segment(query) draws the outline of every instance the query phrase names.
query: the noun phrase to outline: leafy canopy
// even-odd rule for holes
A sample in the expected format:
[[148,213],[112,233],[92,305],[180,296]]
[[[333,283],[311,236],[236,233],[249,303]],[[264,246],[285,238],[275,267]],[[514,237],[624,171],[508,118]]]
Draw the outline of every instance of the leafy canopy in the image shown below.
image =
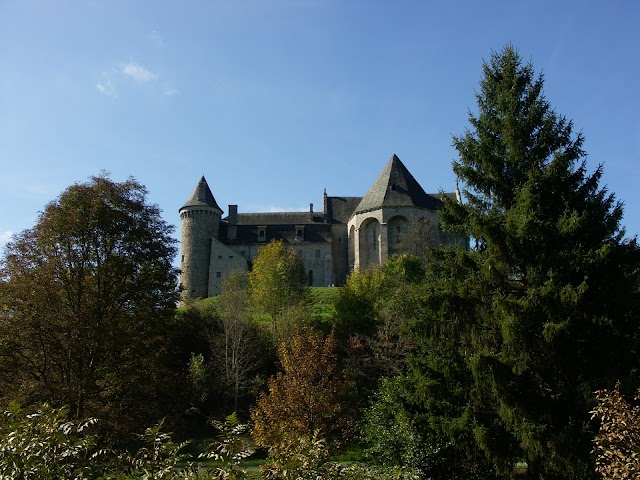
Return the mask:
[[176,270],[171,264],[176,252],[175,241],[170,236],[172,229],[161,217],[158,207],[147,203],[147,190],[133,178],[119,184],[103,174],[68,188],[41,213],[35,226],[15,236],[6,248],[6,254],[0,264],[0,300],[3,310],[0,326],[0,356],[4,366],[0,379],[0,391],[4,396],[26,402],[41,400],[60,406],[68,404],[74,417],[94,416],[123,425],[151,416],[162,389],[170,379],[158,357],[162,351],[163,330],[173,316],[176,299]]

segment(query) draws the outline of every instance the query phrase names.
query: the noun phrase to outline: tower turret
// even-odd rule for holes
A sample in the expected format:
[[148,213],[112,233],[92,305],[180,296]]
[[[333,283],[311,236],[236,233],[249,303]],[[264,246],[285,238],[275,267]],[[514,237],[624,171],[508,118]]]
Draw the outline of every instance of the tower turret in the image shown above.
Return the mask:
[[212,238],[218,238],[222,211],[218,205],[208,185],[206,180],[203,176],[186,202],[179,210],[182,225],[180,266],[181,274],[182,299],[208,296],[209,278],[209,272]]

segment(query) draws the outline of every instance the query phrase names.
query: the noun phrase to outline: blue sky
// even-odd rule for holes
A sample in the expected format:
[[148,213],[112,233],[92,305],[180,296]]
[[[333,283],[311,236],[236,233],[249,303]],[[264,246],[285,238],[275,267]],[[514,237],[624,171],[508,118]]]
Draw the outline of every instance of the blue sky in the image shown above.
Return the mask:
[[391,155],[396,153],[428,192],[454,189],[452,134],[462,134],[468,125],[467,112],[474,109],[482,61],[510,41],[545,77],[545,94],[552,105],[584,132],[590,169],[604,162],[604,183],[626,204],[624,223],[630,236],[640,232],[640,90],[640,1],[529,1],[225,0],[146,1],[116,0],[3,0],[0,9],[0,246],[14,233],[33,226],[41,209],[70,185],[106,169],[118,181],[133,176],[149,188],[149,200],[159,205],[166,221],[179,227],[178,210],[204,173],[221,208],[238,203],[240,212],[278,210],[306,210],[311,202],[321,209],[323,188],[331,195],[363,196]]

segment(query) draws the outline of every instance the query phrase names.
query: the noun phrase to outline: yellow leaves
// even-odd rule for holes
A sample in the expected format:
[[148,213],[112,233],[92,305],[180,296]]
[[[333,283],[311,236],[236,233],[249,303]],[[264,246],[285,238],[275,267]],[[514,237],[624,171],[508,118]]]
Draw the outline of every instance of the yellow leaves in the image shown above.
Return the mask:
[[346,418],[344,398],[347,384],[338,369],[337,348],[334,336],[325,337],[318,332],[306,332],[294,336],[280,344],[279,355],[283,371],[269,380],[267,393],[261,394],[251,414],[254,425],[252,434],[257,445],[278,449],[285,447],[280,443],[286,435],[294,433],[304,437],[318,431],[323,438],[344,428]]

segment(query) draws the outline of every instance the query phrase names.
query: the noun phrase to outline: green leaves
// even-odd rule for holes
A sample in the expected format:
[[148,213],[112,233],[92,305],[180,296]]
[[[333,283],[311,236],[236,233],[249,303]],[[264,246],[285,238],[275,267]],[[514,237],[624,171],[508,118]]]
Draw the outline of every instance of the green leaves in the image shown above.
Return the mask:
[[268,316],[271,321],[273,333],[277,335],[278,317],[284,317],[285,321],[289,310],[296,309],[306,302],[306,294],[304,265],[294,249],[285,247],[283,241],[273,241],[261,248],[254,262],[253,267],[249,275],[249,287],[252,305],[255,310]]
[[147,190],[132,178],[120,184],[103,175],[71,186],[47,206],[34,227],[18,235],[7,245],[5,257],[1,261],[0,301],[9,311],[0,324],[0,356],[5,367],[0,373],[0,393],[14,399],[49,401],[56,405],[69,405],[73,417],[98,416],[120,427],[131,421],[153,422],[153,402],[136,403],[141,391],[157,392],[166,373],[157,376],[160,363],[153,361],[162,351],[163,332],[173,315],[177,298],[177,270],[171,265],[176,251],[171,228],[161,217],[158,207],[147,203]]
[[12,404],[0,417],[0,478],[21,478],[56,479],[63,478],[79,480],[93,478],[91,465],[101,453],[94,450],[94,437],[85,434],[85,430],[97,422],[94,418],[81,421],[68,420],[68,408],[55,409],[46,404],[40,405],[35,412],[29,414],[16,404]]

